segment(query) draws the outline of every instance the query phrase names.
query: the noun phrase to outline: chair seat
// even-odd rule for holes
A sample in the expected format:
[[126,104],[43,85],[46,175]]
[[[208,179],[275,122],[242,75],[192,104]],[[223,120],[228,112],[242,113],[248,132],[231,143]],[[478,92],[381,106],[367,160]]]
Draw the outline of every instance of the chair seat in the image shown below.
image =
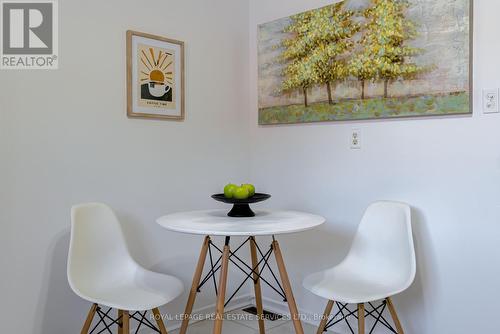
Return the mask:
[[303,283],[304,287],[316,295],[326,299],[342,303],[351,303],[356,304],[361,303],[365,303],[386,298],[401,292],[403,289],[395,288],[394,282],[379,280],[348,270],[348,268],[340,266],[325,271],[314,273],[306,277]]
[[115,282],[110,281],[102,283],[85,291],[75,291],[84,299],[97,304],[117,309],[129,311],[144,311],[153,309],[159,307],[168,303],[179,296],[183,290],[183,283],[175,277],[146,270],[140,267],[133,275],[126,276]]

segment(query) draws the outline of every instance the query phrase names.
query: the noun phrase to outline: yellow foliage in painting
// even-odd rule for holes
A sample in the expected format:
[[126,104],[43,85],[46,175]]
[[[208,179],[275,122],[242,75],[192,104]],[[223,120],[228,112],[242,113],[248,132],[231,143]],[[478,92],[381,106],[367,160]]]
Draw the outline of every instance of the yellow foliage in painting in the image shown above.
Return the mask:
[[[339,3],[292,16],[290,25],[284,30],[291,35],[281,43],[284,48],[280,59],[287,64],[283,73],[285,77],[281,87],[284,92],[299,89],[303,89],[307,106],[307,88],[317,85],[327,85],[329,102],[332,103],[331,83],[353,76],[362,82],[362,95],[364,99],[364,82],[370,80],[384,80],[384,94],[387,98],[387,87],[390,80],[403,79],[412,79],[432,68],[420,66],[411,61],[412,57],[421,54],[423,50],[405,45],[406,42],[417,37],[416,24],[406,17],[408,2],[404,0],[371,0],[369,8],[359,12],[344,9],[344,3]],[[358,15],[365,21],[354,20]]]
[[391,80],[399,78],[412,78],[425,69],[413,63],[407,63],[408,58],[422,53],[423,50],[411,47],[404,44],[407,41],[417,37],[416,25],[411,20],[407,19],[405,13],[408,7],[408,2],[401,0],[372,0],[372,6],[366,10],[364,14],[368,21],[365,29],[365,33],[361,41],[368,53],[374,60],[374,64],[377,69],[377,78],[384,80]]
[[[306,95],[306,89],[316,84],[327,84],[331,101],[330,82],[346,78],[349,74],[346,59],[346,53],[353,45],[352,36],[359,31],[360,25],[352,22],[353,11],[344,10],[342,2],[326,7],[292,16],[292,23],[284,30],[293,36],[283,41],[284,50],[282,54],[282,60],[289,63],[284,72],[286,78],[282,86],[283,92],[302,87]],[[305,96],[305,103],[307,106],[307,97]]]

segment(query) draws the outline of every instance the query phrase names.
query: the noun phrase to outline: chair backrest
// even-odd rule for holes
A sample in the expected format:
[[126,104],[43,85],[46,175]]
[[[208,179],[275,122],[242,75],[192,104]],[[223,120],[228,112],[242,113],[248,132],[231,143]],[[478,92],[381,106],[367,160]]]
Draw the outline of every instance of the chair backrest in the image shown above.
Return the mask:
[[90,203],[73,206],[71,210],[71,236],[67,270],[68,278],[71,288],[79,295],[85,295],[89,292],[94,291],[100,286],[104,286],[110,282],[116,282],[125,277],[123,273],[134,271],[138,266],[131,256],[127,248],[121,226],[113,211],[107,205],[99,203]]
[[387,201],[381,201],[371,204],[366,210],[359,226],[350,251],[346,259],[356,262],[366,274],[368,274],[375,280],[399,286],[402,290],[408,288],[414,280],[416,271],[416,263],[411,223],[411,211],[410,206],[404,203]]

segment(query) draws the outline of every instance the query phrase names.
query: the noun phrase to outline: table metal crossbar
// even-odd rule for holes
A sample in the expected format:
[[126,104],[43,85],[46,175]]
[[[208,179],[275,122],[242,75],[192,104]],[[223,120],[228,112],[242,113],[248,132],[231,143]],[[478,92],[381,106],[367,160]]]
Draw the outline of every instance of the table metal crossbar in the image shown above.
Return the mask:
[[[245,241],[240,244],[234,251],[230,251],[229,261],[245,274],[245,278],[227,300],[225,301],[224,306],[228,305],[230,301],[234,298],[248,280],[251,279],[255,285],[259,279],[281,296],[284,302],[287,301],[284,290],[275,273],[270,265],[269,261],[273,253],[273,245],[271,244],[265,253],[259,245],[258,245],[254,237],[248,237]],[[215,276],[222,266],[221,264],[223,251],[209,239],[208,252],[210,263],[210,267],[208,272],[201,281],[196,290],[200,292],[202,287],[211,279],[212,279],[216,295],[218,295],[218,289]],[[253,243],[255,246],[260,256],[257,263],[253,268],[249,265],[236,254],[246,243]],[[272,283],[262,275],[266,267],[271,274],[275,285]],[[220,255],[214,263],[214,252],[218,252]],[[229,244],[230,237],[226,237],[225,245]],[[263,265],[261,270],[258,269]]]

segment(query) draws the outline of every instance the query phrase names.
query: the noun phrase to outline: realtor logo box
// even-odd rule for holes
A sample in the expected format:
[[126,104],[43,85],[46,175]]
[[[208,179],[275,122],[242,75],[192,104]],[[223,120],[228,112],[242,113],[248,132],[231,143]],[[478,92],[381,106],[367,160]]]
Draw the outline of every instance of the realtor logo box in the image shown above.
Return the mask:
[[57,3],[55,0],[47,1],[10,1],[4,0],[0,2],[2,23],[1,44],[1,54],[0,69],[58,69],[58,26]]

